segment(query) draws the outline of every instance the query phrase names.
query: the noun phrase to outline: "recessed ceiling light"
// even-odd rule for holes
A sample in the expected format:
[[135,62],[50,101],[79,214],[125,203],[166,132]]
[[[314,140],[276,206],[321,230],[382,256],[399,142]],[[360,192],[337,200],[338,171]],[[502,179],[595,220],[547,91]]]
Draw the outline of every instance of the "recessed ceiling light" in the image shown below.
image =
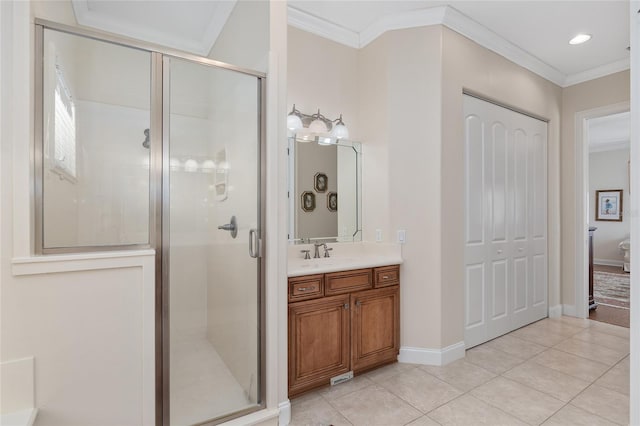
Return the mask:
[[588,34],[578,34],[569,41],[569,44],[574,45],[581,44],[591,39],[592,36]]

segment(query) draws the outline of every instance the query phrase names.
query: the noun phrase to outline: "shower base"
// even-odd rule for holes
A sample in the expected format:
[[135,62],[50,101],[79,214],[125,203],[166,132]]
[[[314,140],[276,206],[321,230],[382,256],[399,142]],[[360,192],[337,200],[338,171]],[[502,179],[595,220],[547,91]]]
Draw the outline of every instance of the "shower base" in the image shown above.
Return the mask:
[[243,409],[250,405],[244,390],[236,380],[209,341],[203,336],[186,337],[173,344],[171,355],[170,410],[171,424],[179,426],[193,425]]

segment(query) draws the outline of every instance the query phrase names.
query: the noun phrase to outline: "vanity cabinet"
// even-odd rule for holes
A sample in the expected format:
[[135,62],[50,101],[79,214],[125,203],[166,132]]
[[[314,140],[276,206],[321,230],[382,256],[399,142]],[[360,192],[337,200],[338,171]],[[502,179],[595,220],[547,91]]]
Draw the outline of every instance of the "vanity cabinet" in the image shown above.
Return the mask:
[[[289,397],[329,383],[331,378],[352,370],[355,374],[396,361],[399,350],[399,265],[387,267],[362,269],[289,278],[289,329],[288,333],[289,375]],[[306,289],[301,297],[294,289]],[[301,301],[295,297],[309,298]],[[320,293],[315,288],[321,288]]]

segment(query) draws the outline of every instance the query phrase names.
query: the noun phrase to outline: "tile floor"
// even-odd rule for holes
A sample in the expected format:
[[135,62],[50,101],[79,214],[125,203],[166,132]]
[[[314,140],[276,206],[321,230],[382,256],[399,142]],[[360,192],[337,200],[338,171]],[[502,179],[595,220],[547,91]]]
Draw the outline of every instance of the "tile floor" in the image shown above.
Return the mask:
[[292,400],[292,425],[409,425],[413,426],[462,425],[628,425],[629,395],[629,329],[600,322],[563,317],[542,320],[467,351],[465,358],[441,367],[397,363],[372,371],[340,385],[322,388]]

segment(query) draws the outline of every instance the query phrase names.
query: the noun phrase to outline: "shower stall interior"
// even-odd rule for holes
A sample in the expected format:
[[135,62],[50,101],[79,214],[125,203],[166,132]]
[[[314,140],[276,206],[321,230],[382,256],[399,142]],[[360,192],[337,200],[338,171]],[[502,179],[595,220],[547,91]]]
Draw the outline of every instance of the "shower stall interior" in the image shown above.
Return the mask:
[[263,297],[264,272],[261,249],[263,213],[264,74],[188,54],[165,50],[136,41],[36,20],[36,250],[41,254],[155,247],[156,251],[156,350],[157,424],[185,425],[216,423],[261,408],[264,400]]

